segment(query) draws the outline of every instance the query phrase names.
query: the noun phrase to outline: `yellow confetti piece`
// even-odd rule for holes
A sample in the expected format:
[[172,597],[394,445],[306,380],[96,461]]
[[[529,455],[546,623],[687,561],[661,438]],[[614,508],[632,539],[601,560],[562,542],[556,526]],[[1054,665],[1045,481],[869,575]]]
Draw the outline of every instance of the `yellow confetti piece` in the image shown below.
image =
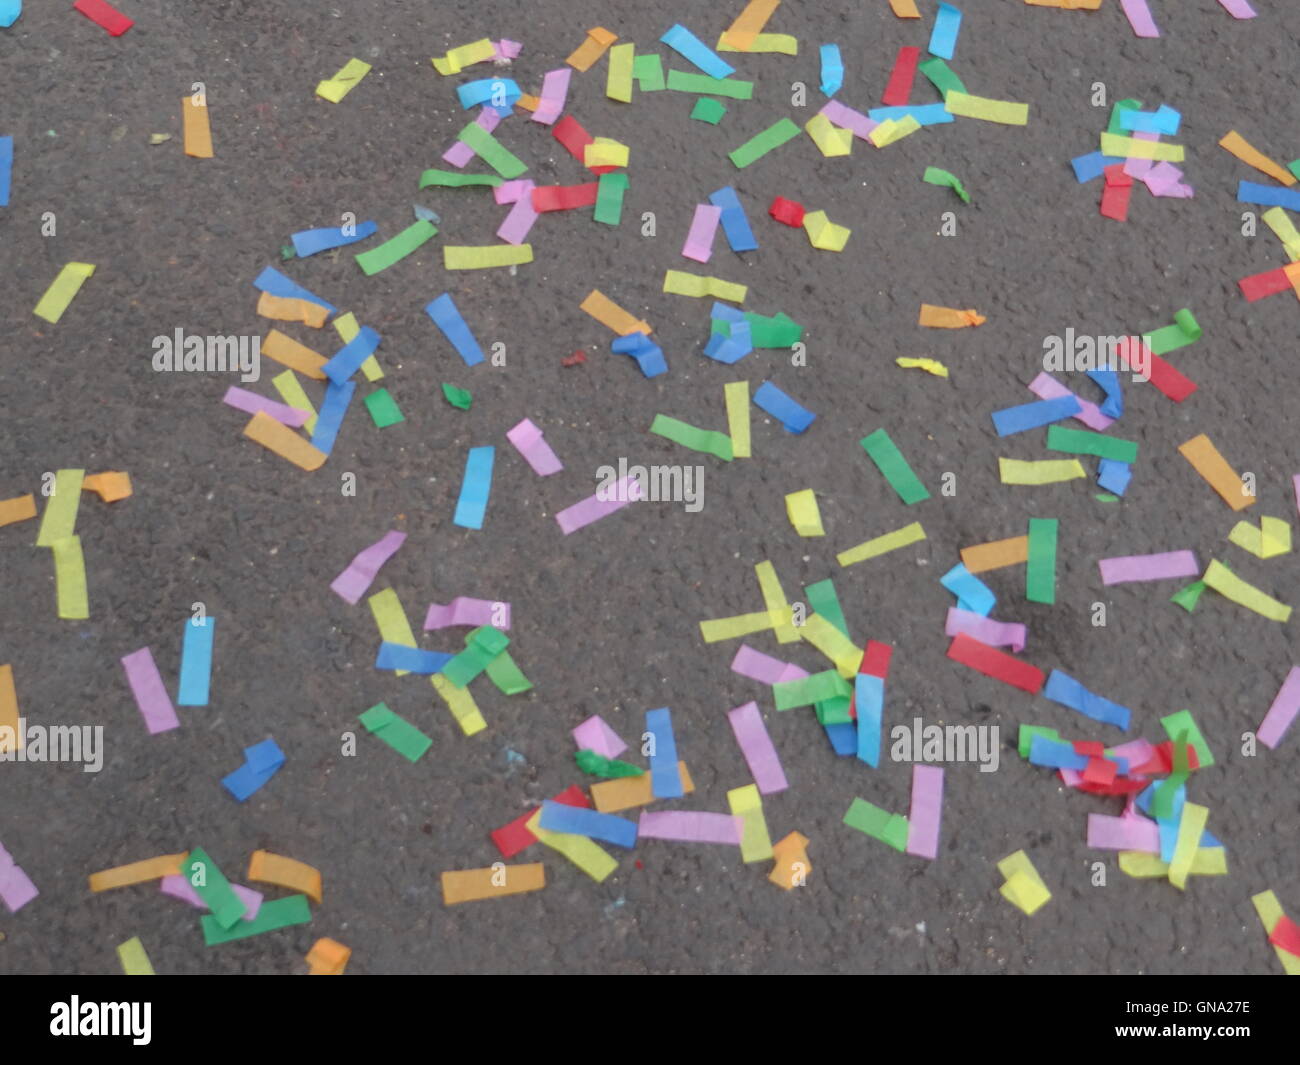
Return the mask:
[[28,494],[0,501],[0,527],[35,518],[37,513],[34,494]]
[[784,644],[799,642],[800,637],[791,620],[791,608],[772,563],[766,560],[755,566],[755,572],[778,642]]
[[729,382],[723,387],[728,421],[728,430],[732,443],[733,458],[752,457],[749,382],[745,381]]
[[264,291],[260,295],[257,307],[257,314],[274,320],[301,323],[313,328],[321,328],[325,323],[329,314],[328,310],[322,305],[302,299],[275,296]]
[[593,289],[580,305],[580,309],[619,335],[627,335],[637,332],[643,332],[648,335],[653,332],[650,324],[637,318],[620,307],[598,290]]
[[188,857],[189,851],[165,855],[100,871],[89,876],[89,890],[95,893],[161,879],[168,875],[181,875],[181,863]]
[[738,51],[749,51],[779,5],[780,0],[750,0],[722,36]]
[[1234,471],[1205,434],[1200,434],[1179,447],[1179,451],[1198,473],[1225,501],[1236,512],[1257,502],[1254,494],[1248,494],[1242,478]]
[[1280,519],[1266,516],[1260,518],[1261,524],[1259,529],[1245,521],[1239,522],[1231,531],[1228,538],[1231,542],[1259,558],[1266,559],[1290,552],[1292,545],[1291,529],[1288,523]]
[[698,275],[676,270],[669,270],[664,274],[663,293],[683,295],[698,298],[709,297],[742,304],[747,294],[747,286],[740,284],[728,282],[715,277]]
[[584,41],[564,62],[581,72],[585,72],[598,61],[608,48],[619,38],[602,27],[596,27],[589,30]]
[[915,522],[896,531],[874,538],[838,554],[837,561],[843,567],[861,562],[926,539],[926,535],[920,523]]
[[913,115],[909,114],[900,120],[887,119],[874,128],[867,137],[876,148],[883,148],[923,128],[920,123]]
[[897,365],[903,368],[914,368],[921,369],[933,375],[944,378],[949,378],[949,371],[945,365],[933,359],[923,358],[897,357],[895,361]]
[[197,102],[192,95],[182,98],[182,113],[184,153],[188,156],[196,158],[212,158],[214,154],[211,135],[209,115],[205,97],[200,97],[204,102]]
[[1028,557],[1028,535],[1024,535],[963,548],[960,553],[962,562],[970,573],[975,574],[1026,562]]
[[1300,233],[1282,207],[1273,207],[1263,212],[1260,216],[1282,243],[1289,259],[1293,262],[1300,260]]
[[82,483],[82,490],[95,492],[103,502],[113,502],[130,497],[133,492],[129,474],[122,471],[107,471],[99,474],[84,476]]
[[[612,46],[609,52],[606,92],[607,97],[625,103],[630,103],[632,98],[632,74],[634,55],[634,46],[631,42]],[[594,165],[587,161],[588,166]]]
[[23,748],[23,736],[20,727],[20,713],[11,664],[0,665],[0,753],[15,752]]
[[597,882],[601,882],[617,869],[618,863],[616,859],[588,837],[566,833],[551,832],[540,827],[541,812],[540,808],[526,823],[526,827],[545,845],[562,854]]
[[496,53],[495,47],[490,39],[486,38],[450,49],[443,58],[431,57],[431,63],[441,76],[450,76],[460,73],[465,67],[493,59]]
[[1287,186],[1295,184],[1297,179],[1289,170],[1275,162],[1252,146],[1237,131],[1230,131],[1220,140],[1219,145],[1242,161]]
[[1024,485],[1042,485],[1082,478],[1086,478],[1087,474],[1079,460],[1056,460],[1024,461],[999,457],[1000,480],[1003,484]]
[[[1251,899],[1267,935],[1271,936],[1279,920],[1284,916],[1284,912],[1273,891],[1269,890],[1254,895]],[[1276,944],[1271,944],[1286,973],[1290,975],[1300,975],[1300,959]]]
[[1168,143],[1142,140],[1118,134],[1102,133],[1100,137],[1102,154],[1124,158],[1134,158],[1164,161],[1175,163],[1185,161],[1185,147]]
[[303,427],[307,433],[313,433],[317,422],[317,415],[315,409],[292,369],[287,369],[272,378],[272,383],[286,404],[296,409],[305,411],[309,416]]
[[946,110],[953,115],[1008,125],[1026,125],[1028,120],[1029,104],[997,100],[975,96],[952,89],[946,95],[944,101]]
[[444,701],[466,736],[474,735],[486,729],[487,724],[468,687],[462,688],[457,687],[440,674],[434,674],[430,677],[432,685]]
[[785,499],[788,519],[801,537],[821,537],[825,534],[815,494],[811,488],[785,495]]
[[494,867],[445,871],[440,875],[444,905],[455,905],[463,902],[502,897],[542,890],[545,886],[545,872],[543,863],[535,863],[512,865],[498,863]]
[[322,877],[320,871],[307,863],[263,850],[255,850],[251,856],[247,876],[250,880],[284,887],[306,895],[319,905],[323,897]]
[[1006,881],[999,890],[1006,899],[1030,917],[1051,898],[1051,893],[1024,851],[1020,850],[997,863],[997,868]]
[[1184,890],[1199,843],[1207,822],[1209,811],[1207,807],[1190,802],[1185,802],[1182,811],[1177,832],[1175,848],[1169,868],[1168,879],[1180,890]]
[[748,48],[737,48],[730,41],[725,32],[721,37],[716,50],[723,52],[735,52],[742,51],[757,54],[770,53],[794,56],[798,54],[798,38],[784,34],[760,34],[756,37],[752,46]]
[[[647,772],[637,776],[605,780],[592,784],[590,789],[592,800],[598,812],[615,813],[649,804],[656,800],[652,790],[652,775]],[[694,790],[694,784],[684,762],[678,761],[678,767],[685,794],[691,794]]]
[[925,304],[920,305],[918,325],[933,328],[960,328],[975,327],[985,323],[988,319],[973,309],[961,309]]
[[[349,343],[359,335],[360,327],[353,312],[349,312],[336,317],[333,324],[344,344]],[[371,353],[361,364],[361,370],[366,379],[372,382],[384,378],[384,373],[375,354]]]
[[315,89],[317,95],[337,105],[372,69],[371,65],[353,57],[331,78],[321,81]]
[[[395,590],[390,587],[370,596],[367,601],[379,631],[381,640],[413,648],[419,647],[408,618]],[[395,671],[397,676],[408,675],[409,671],[399,669]]]
[[135,936],[119,945],[116,949],[123,972],[127,975],[157,975],[138,936]]
[[[718,642],[773,629],[774,623],[772,616],[767,610],[748,614],[719,619],[706,620],[699,623],[703,639],[707,643]],[[788,616],[792,616],[792,611],[787,611]]]
[[55,472],[55,478],[38,531],[36,546],[52,547],[55,541],[66,539],[74,534],[84,476],[84,469],[60,469]]
[[322,937],[316,941],[305,957],[310,967],[309,975],[342,975],[351,956],[351,949],[329,937]]
[[920,18],[921,16],[916,5],[915,0],[889,0],[892,10],[896,17],[901,18]]
[[795,627],[801,636],[834,664],[839,675],[846,680],[856,676],[863,657],[863,650],[858,647],[826,618],[815,613],[806,618],[803,624]]
[[628,146],[610,138],[596,138],[592,143],[585,146],[584,151],[584,163],[587,167],[606,166],[626,167],[629,163],[630,151]]
[[742,837],[740,846],[742,861],[746,863],[769,860],[773,857],[773,847],[762,807],[761,798],[757,785],[749,785],[729,790],[727,796],[730,811],[733,815],[743,817]]
[[58,616],[62,619],[83,620],[89,617],[87,586],[83,552],[80,537],[73,535],[51,543],[55,568],[57,607]]
[[281,332],[273,329],[260,344],[260,353],[312,379],[319,380],[327,380],[322,367],[328,359]]
[[52,324],[57,324],[63,314],[84,283],[94,272],[96,268],[92,263],[69,262],[63,268],[41,298],[33,312],[38,317]]
[[1204,583],[1225,597],[1266,618],[1283,623],[1289,620],[1292,608],[1269,596],[1237,577],[1216,560],[1212,560],[1203,577]]
[[[1119,853],[1120,870],[1132,878],[1145,879],[1168,878],[1171,865],[1160,860],[1159,854],[1131,851],[1123,851]],[[1222,847],[1205,848],[1201,847],[1195,851],[1189,871],[1190,875],[1227,875],[1226,850]]]
[[804,128],[824,157],[834,157],[847,156],[851,154],[853,134],[851,130],[839,128],[833,125],[825,115],[818,113],[807,122]]
[[484,246],[444,246],[444,267],[449,270],[462,270],[495,268],[526,264],[534,261],[532,244],[511,245],[504,244]]
[[807,856],[806,847],[810,840],[797,831],[793,831],[773,845],[774,867],[769,875],[769,880],[785,890],[791,890],[796,887],[804,885],[812,868]]
[[310,471],[320,468],[328,456],[296,432],[263,411],[258,411],[247,424],[243,435],[303,469]]
[[849,228],[830,222],[824,210],[812,211],[804,215],[803,226],[813,247],[818,249],[839,252],[843,250],[851,234]]

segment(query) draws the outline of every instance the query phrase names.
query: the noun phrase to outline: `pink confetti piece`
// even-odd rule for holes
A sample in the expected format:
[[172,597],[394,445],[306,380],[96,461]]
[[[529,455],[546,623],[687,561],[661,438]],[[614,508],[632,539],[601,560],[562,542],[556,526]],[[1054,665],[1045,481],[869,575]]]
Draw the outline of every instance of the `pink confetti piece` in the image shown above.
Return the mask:
[[140,712],[150,733],[155,734],[179,727],[180,723],[149,648],[145,647],[120,659]]
[[950,637],[964,633],[985,644],[995,647],[1009,646],[1016,653],[1023,651],[1026,641],[1026,626],[1018,623],[1002,623],[973,612],[950,607],[946,618],[945,634]]
[[[475,155],[474,150],[463,142],[458,140],[442,155],[442,159],[448,163],[458,168],[463,168]],[[497,111],[490,107],[484,105],[474,122],[487,132],[491,133],[501,123],[502,117]]]
[[1120,817],[1092,813],[1088,815],[1087,845],[1094,849],[1139,851],[1146,853],[1160,853],[1159,829],[1157,823],[1138,816]]
[[629,747],[599,715],[592,715],[573,730],[571,734],[579,749],[588,749],[607,758],[616,758]]
[[1182,577],[1198,576],[1201,572],[1193,552],[1189,550],[1101,559],[1098,563],[1104,585],[1161,580]]
[[721,207],[700,204],[696,206],[694,217],[681,254],[685,257],[706,264],[711,258],[714,240],[721,216]]
[[[167,875],[160,880],[160,890],[171,897],[184,901],[197,908],[208,910],[208,907],[185,876],[181,875]],[[247,887],[232,883],[231,887],[234,894],[245,904],[245,912],[242,919],[251,922],[257,915],[264,899],[263,894]]]
[[531,117],[533,121],[548,125],[553,124],[560,116],[564,108],[572,72],[572,68],[566,67],[547,72],[544,77],[541,91],[539,95],[540,103]]
[[789,785],[778,756],[756,702],[752,701],[729,711],[728,716],[737,743],[740,748],[760,793],[769,794],[787,789]]
[[1218,0],[1223,8],[1236,19],[1250,19],[1256,17],[1256,13],[1246,0]]
[[914,764],[913,770],[906,853],[933,860],[937,857],[942,811],[944,770],[936,766]]
[[856,137],[862,140],[869,140],[870,133],[880,125],[866,115],[832,99],[821,108],[819,113],[823,115],[833,124],[839,127],[850,129]]
[[793,680],[806,678],[809,674],[799,666],[787,663],[742,644],[731,664],[731,669],[740,674],[769,685]]
[[308,412],[274,401],[248,390],[231,386],[222,398],[225,404],[249,414],[264,413],[285,425],[292,428],[298,428],[304,425],[310,416]]
[[563,466],[551,447],[544,440],[542,430],[529,419],[525,418],[506,433],[507,438],[539,476],[547,476],[563,470]]
[[630,504],[641,500],[643,490],[638,476],[630,475],[617,482],[609,498],[602,498],[599,492],[557,513],[556,519],[564,534],[568,535],[578,529],[604,518]]
[[498,41],[492,42],[495,50],[494,56],[494,60],[500,60],[505,59],[512,60],[517,58],[521,55],[523,47],[521,43],[505,39]]
[[0,897],[10,911],[15,913],[40,894],[38,890],[23,869],[18,866],[10,854],[0,844]]
[[456,626],[480,627],[487,624],[502,630],[509,630],[511,621],[511,607],[509,603],[466,597],[457,597],[445,605],[434,603],[429,606],[423,626],[425,632]]
[[1113,757],[1126,759],[1130,767],[1130,776],[1134,767],[1145,765],[1156,755],[1156,749],[1149,741],[1143,738],[1139,738],[1109,749]]
[[1292,667],[1257,731],[1257,739],[1271,749],[1275,749],[1293,722],[1300,708],[1300,667]]
[[404,542],[407,534],[391,530],[378,541],[359,552],[340,575],[331,583],[330,588],[349,604],[355,605],[368,589],[382,566],[394,555]]
[[722,844],[740,846],[743,832],[743,817],[721,813],[684,811],[660,811],[654,812],[642,810],[638,824],[638,837],[689,842]]
[[1136,36],[1140,38],[1158,38],[1160,33],[1151,14],[1146,0],[1121,0],[1121,5]]
[[506,243],[517,245],[524,243],[539,214],[533,207],[531,194],[534,187],[534,182],[525,178],[507,184],[523,186],[513,201],[498,200],[498,202],[513,202],[513,207],[503,220],[495,234]]
[[1081,412],[1073,417],[1095,431],[1102,431],[1113,423],[1113,419],[1102,413],[1097,405],[1079,397],[1044,370],[1028,386],[1029,390],[1042,399],[1051,399],[1074,396],[1082,408]]

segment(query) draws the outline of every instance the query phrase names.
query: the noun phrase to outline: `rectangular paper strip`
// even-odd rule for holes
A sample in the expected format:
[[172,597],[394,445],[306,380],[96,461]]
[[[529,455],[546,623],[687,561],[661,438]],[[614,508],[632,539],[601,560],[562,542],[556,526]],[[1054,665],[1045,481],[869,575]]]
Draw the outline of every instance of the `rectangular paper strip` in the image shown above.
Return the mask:
[[777,753],[765,726],[760,710],[755,702],[749,702],[728,712],[728,716],[733,732],[759,791],[764,794],[770,794],[787,789],[789,785]]
[[150,733],[155,734],[179,727],[180,723],[149,648],[145,647],[120,659],[139,710]]
[[907,853],[933,860],[937,858],[942,810],[944,770],[936,766],[913,764],[911,802],[908,819]]

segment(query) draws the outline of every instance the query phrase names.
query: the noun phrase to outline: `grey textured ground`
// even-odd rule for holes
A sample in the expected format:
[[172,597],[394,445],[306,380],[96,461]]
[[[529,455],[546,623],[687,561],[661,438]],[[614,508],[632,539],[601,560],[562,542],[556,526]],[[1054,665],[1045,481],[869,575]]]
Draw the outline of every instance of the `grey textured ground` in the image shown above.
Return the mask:
[[[1235,181],[1259,177],[1215,146],[1230,127],[1284,161],[1300,153],[1292,74],[1300,7],[1260,0],[1255,22],[1235,23],[1211,0],[1154,3],[1164,38],[1136,41],[1114,0],[1094,15],[970,0],[954,66],[973,93],[1031,102],[1027,129],[959,121],[847,159],[823,159],[805,138],[738,174],[724,153],[791,109],[790,82],[818,83],[817,43],[838,41],[848,69],[840,99],[864,110],[877,102],[898,46],[927,44],[929,23],[897,22],[883,1],[783,6],[770,29],[799,36],[802,55],[738,58],[759,91],[714,128],[688,120],[692,96],[639,93],[630,107],[604,99],[604,65],[573,79],[570,108],[589,130],[632,144],[631,191],[617,232],[577,214],[542,218],[532,234],[538,260],[517,274],[445,275],[441,243],[489,243],[501,212],[481,190],[416,193],[416,181],[466,119],[428,57],[486,34],[526,44],[513,75],[530,90],[598,23],[647,50],[674,20],[713,42],[740,4],[496,3],[185,4],[131,0],[135,29],[114,40],[62,4],[34,5],[0,40],[0,131],[17,139],[13,202],[0,216],[5,268],[0,497],[37,490],[42,472],[66,466],[130,471],[136,495],[110,507],[88,496],[80,509],[93,615],[84,624],[55,618],[52,567],[30,524],[0,530],[0,660],[14,663],[23,711],[33,723],[104,724],[109,758],[98,776],[72,766],[0,765],[0,839],[43,891],[18,916],[0,915],[0,971],[115,973],[114,945],[139,933],[160,973],[295,973],[318,935],[352,946],[351,973],[526,972],[1262,973],[1278,970],[1248,900],[1268,886],[1299,911],[1295,737],[1278,752],[1241,758],[1236,737],[1257,725],[1293,659],[1292,631],[1209,596],[1193,617],[1166,603],[1170,586],[1101,589],[1097,557],[1191,547],[1290,602],[1300,601],[1295,555],[1263,564],[1224,543],[1235,518],[1174,450],[1204,430],[1237,468],[1258,474],[1262,513],[1293,514],[1296,302],[1285,295],[1247,306],[1234,280],[1284,262],[1273,237],[1242,238]],[[998,724],[1008,745],[1021,721],[1111,740],[1076,714],[948,663],[941,626],[950,598],[937,582],[962,545],[1021,534],[1030,515],[1062,519],[1058,605],[1026,605],[1018,569],[991,575],[1001,618],[1029,624],[1031,661],[1061,668],[1135,711],[1133,734],[1162,740],[1158,717],[1189,706],[1222,763],[1191,782],[1229,851],[1230,877],[1194,879],[1187,892],[1109,871],[1108,887],[1090,887],[1084,815],[1120,804],[1069,792],[1006,749],[999,773],[950,766],[939,860],[900,855],[839,823],[854,795],[905,812],[909,767],[835,758],[809,712],[773,713],[768,691],[727,669],[736,644],[702,645],[697,621],[761,608],[752,565],[771,558],[789,591],[833,575],[854,635],[895,644],[886,719]],[[547,890],[530,897],[444,909],[438,874],[497,859],[486,833],[577,778],[568,730],[596,711],[630,739],[648,707],[669,706],[699,790],[681,808],[725,809],[725,790],[750,781],[723,715],[758,698],[792,785],[764,803],[774,839],[795,828],[810,836],[811,883],[786,894],[729,849],[647,841],[601,886],[547,852]],[[377,432],[357,401],[326,468],[306,475],[240,437],[244,419],[218,402],[230,379],[151,372],[153,335],[263,332],[250,281],[294,230],[334,224],[345,210],[395,233],[418,199],[443,215],[443,233],[410,261],[365,279],[347,254],[287,264],[286,272],[383,333],[382,360],[407,424]],[[988,412],[1027,400],[1046,334],[1145,331],[1189,305],[1206,332],[1175,361],[1202,389],[1183,406],[1133,387],[1119,432],[1143,446],[1127,500],[1106,506],[1082,482],[1028,490],[998,484],[996,457],[1041,458],[1041,432],[998,442]],[[537,688],[512,700],[476,687],[490,729],[466,740],[422,680],[377,673],[372,619],[327,590],[351,555],[392,526],[411,535],[375,586],[397,588],[411,616],[460,593],[512,601],[516,659]],[[84,877],[107,866],[198,845],[236,878],[259,846],[321,867],[327,894],[311,925],[208,950],[192,911],[144,886],[92,897]],[[656,412],[724,429],[723,383],[770,377],[820,416],[801,438],[757,416],[753,460],[706,464],[704,511],[649,504],[564,538],[552,515],[592,491],[602,463],[696,461],[646,430]],[[748,308],[805,322],[809,366],[763,351],[730,369],[701,357],[709,304],[660,294],[698,201],[726,182],[740,190],[763,248],[737,259],[720,243],[709,272],[750,285]],[[1181,109],[1193,201],[1154,200],[1138,188],[1126,226],[1097,216],[1098,185],[1076,186],[1067,159],[1094,149],[1107,112],[1088,103],[1097,80],[1110,92]],[[184,618],[198,599],[219,619],[213,706],[182,711],[183,728],[151,739],[143,730],[116,659],[146,643],[174,679]],[[593,285],[654,323],[672,372],[647,382],[576,306]],[[959,492],[906,509],[867,463],[855,441],[883,424],[930,486],[955,471]],[[357,758],[340,758],[340,735],[380,699],[433,736],[434,750],[415,766],[364,736]],[[448,288],[482,340],[507,344],[508,367],[465,370],[421,309]],[[844,255],[819,252],[763,214],[778,193],[824,209],[854,232]],[[497,476],[483,532],[450,524],[467,446],[498,444]],[[499,130],[540,184],[584,179],[543,127],[515,118]],[[995,860],[1025,847],[1056,896],[1032,921],[999,899]],[[289,753],[286,769],[243,807],[218,786],[247,745],[270,735]],[[526,414],[542,426],[567,470],[541,482],[506,445],[503,432]],[[217,157],[183,156],[178,103],[194,81],[207,82]],[[29,313],[50,279],[71,258],[99,268],[57,327]],[[840,571],[835,552],[919,518],[930,538],[916,549]],[[811,486],[821,499],[828,537],[802,541],[784,519],[783,494]],[[931,332],[914,325],[921,301],[981,309],[990,319],[979,331]],[[375,71],[338,107],[313,97],[314,84],[356,55]],[[927,164],[956,171],[976,199],[969,208],[919,179]],[[894,357],[926,354],[951,366],[949,382],[895,368]],[[444,379],[473,389],[472,413],[453,412],[438,394]],[[952,209],[961,233],[938,238],[939,213]],[[659,216],[655,240],[632,224],[646,210]],[[1108,602],[1110,625],[1091,628],[1089,606]],[[558,359],[582,346],[588,365],[562,370]],[[339,495],[341,472],[358,475],[356,499]],[[58,237],[39,235],[43,211],[57,213]],[[822,660],[807,646],[789,652],[811,670]]]

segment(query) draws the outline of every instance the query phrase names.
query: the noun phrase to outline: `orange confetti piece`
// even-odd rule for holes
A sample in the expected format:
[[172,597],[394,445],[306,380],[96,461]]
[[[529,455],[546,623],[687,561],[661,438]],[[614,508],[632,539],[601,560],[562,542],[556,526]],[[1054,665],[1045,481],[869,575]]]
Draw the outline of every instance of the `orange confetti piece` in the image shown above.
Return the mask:
[[611,45],[618,40],[618,36],[601,27],[596,27],[588,31],[586,39],[564,62],[581,72],[585,72],[600,59]]
[[247,877],[251,880],[288,888],[306,895],[319,905],[322,901],[322,879],[320,871],[314,867],[297,860],[262,850],[255,850],[251,857]]
[[198,158],[210,158],[214,155],[211,136],[207,104],[195,104],[193,96],[187,96],[182,99],[182,109],[184,144],[185,155]]
[[593,290],[580,305],[580,309],[619,335],[626,335],[640,331],[649,335],[653,328],[647,323],[636,318],[603,295],[599,290]]
[[244,435],[303,469],[311,471],[320,468],[328,456],[293,430],[260,410],[252,418],[245,428]]
[[13,676],[12,664],[0,665],[0,752],[15,752],[23,748],[23,737],[20,729],[18,701]]
[[969,572],[974,573],[984,572],[1026,562],[1028,558],[1028,537],[1023,535],[1015,537],[986,543],[964,548],[960,552],[963,563]]
[[537,891],[545,887],[545,875],[543,863],[508,865],[497,863],[494,867],[463,870],[444,871],[441,876],[444,904],[448,905]]
[[133,492],[129,474],[121,471],[107,471],[99,474],[89,475],[83,478],[82,486],[83,490],[92,491],[98,494],[103,502],[114,502],[131,496]]
[[0,527],[34,518],[37,512],[33,494],[26,495],[0,501]]
[[328,359],[279,331],[273,329],[261,343],[260,353],[312,379],[325,380],[326,376],[322,368]]
[[[611,779],[592,784],[590,790],[592,798],[598,812],[615,812],[648,804],[654,801],[651,774],[647,772],[637,776]],[[684,762],[679,761],[678,765],[685,793],[691,793],[695,788]]]
[[325,323],[329,314],[328,309],[318,303],[290,297],[279,297],[263,290],[259,298],[256,312],[265,317],[281,321],[301,323],[314,328],[321,328]]
[[322,937],[316,941],[305,957],[310,967],[309,975],[342,975],[352,952],[350,948],[328,937]]
[[1220,140],[1219,145],[1240,160],[1287,186],[1296,184],[1297,178],[1288,170],[1257,150],[1235,131],[1230,131]]
[[807,874],[813,870],[806,853],[808,838],[796,831],[792,831],[786,837],[772,845],[773,856],[776,864],[769,875],[769,880],[787,891],[806,883]]
[[540,103],[539,97],[527,94],[522,94],[516,102],[517,106],[530,112],[535,112]]
[[749,52],[756,40],[779,5],[780,0],[751,0],[722,35],[722,43],[741,52]]
[[190,852],[181,852],[176,854],[164,855],[104,870],[90,875],[89,880],[90,891],[98,893],[103,891],[137,884],[159,879],[171,875],[181,875],[181,866]]
[[936,328],[964,328],[982,325],[988,319],[972,309],[963,310],[926,304],[921,304],[918,325]]
[[1198,473],[1224,500],[1235,512],[1256,503],[1256,496],[1247,493],[1241,477],[1234,471],[1205,434],[1201,434],[1179,446],[1179,451]]
[[890,0],[891,7],[896,17],[901,18],[920,18],[921,16],[914,0]]

